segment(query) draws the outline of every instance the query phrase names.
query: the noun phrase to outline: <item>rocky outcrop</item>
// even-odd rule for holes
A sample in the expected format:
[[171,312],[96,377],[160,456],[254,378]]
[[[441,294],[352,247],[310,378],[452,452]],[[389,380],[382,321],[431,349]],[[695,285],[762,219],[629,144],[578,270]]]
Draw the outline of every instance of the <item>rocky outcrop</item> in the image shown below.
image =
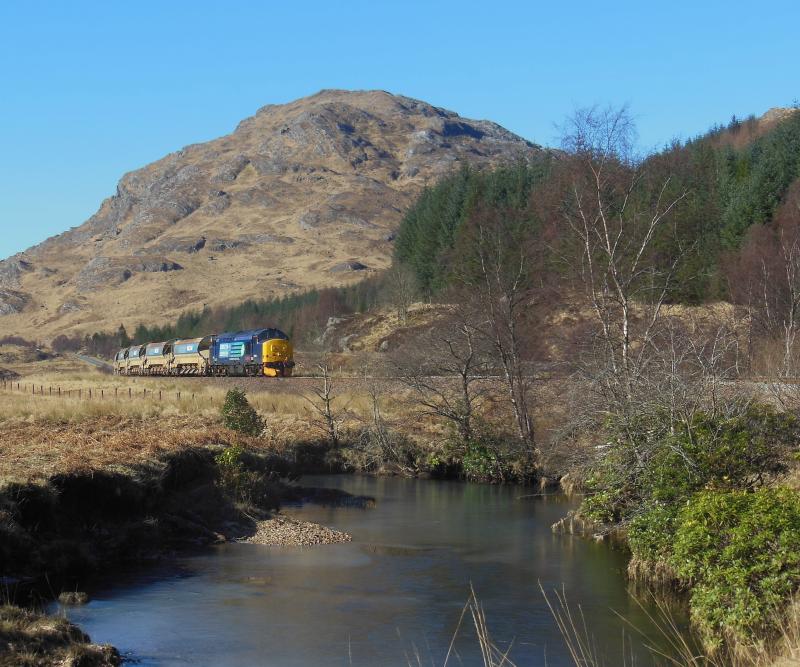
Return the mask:
[[75,300],[68,300],[58,306],[58,313],[63,315],[71,313],[79,312],[84,309],[84,304],[79,301]]
[[0,316],[21,313],[31,298],[26,293],[16,290],[0,288]]
[[128,280],[136,273],[154,273],[180,270],[184,268],[179,264],[163,257],[97,257],[89,262],[78,274],[76,284],[79,291],[83,292],[117,286]]
[[140,249],[135,252],[136,255],[142,255],[163,254],[176,252],[185,253],[196,253],[203,249],[206,245],[207,239],[203,236],[199,237],[190,237],[170,238],[164,239],[153,245]]
[[292,237],[267,234],[245,234],[238,238],[234,239],[212,239],[208,244],[208,249],[212,251],[221,252],[232,250],[246,250],[258,245],[267,244],[277,244],[288,245],[292,244],[296,241]]
[[33,266],[30,262],[20,258],[19,256],[15,256],[6,260],[0,261],[0,287],[5,287],[10,288],[19,287],[21,278],[24,273],[29,272],[33,270]]

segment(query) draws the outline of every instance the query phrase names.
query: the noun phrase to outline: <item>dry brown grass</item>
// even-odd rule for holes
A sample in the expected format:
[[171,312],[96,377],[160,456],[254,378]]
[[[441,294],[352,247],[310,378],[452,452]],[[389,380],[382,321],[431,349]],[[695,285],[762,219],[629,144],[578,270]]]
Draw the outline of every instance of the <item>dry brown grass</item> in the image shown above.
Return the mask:
[[156,420],[107,415],[73,422],[6,420],[0,422],[0,480],[23,482],[42,480],[54,474],[132,466],[149,463],[162,454],[198,447],[229,444],[245,440],[250,447],[268,448],[271,444],[264,440],[243,437],[209,420],[183,417],[173,417]]
[[[233,384],[186,378],[123,378],[84,371],[80,373],[67,373],[30,375],[20,380],[20,391],[15,383],[0,389],[0,481],[43,479],[55,473],[143,464],[162,454],[188,448],[229,444],[246,439],[249,447],[282,451],[298,443],[319,440],[323,434],[315,422],[315,412],[308,400],[310,385],[301,383],[290,388],[260,383],[248,393],[248,400],[263,417],[267,428],[260,438],[245,438],[222,427],[219,414],[226,392]],[[382,396],[382,412],[389,422],[415,437],[429,439],[443,437],[445,429],[431,418],[415,416],[413,407],[395,388]],[[344,431],[356,432],[368,422],[372,400],[355,382],[343,387],[334,404],[344,415]],[[61,395],[50,394],[50,387],[61,387]]]
[[[285,451],[298,443],[318,441],[327,436],[319,424],[319,416],[309,401],[316,379],[293,378],[284,380],[145,377],[132,378],[103,374],[86,367],[55,372],[45,364],[12,383],[0,387],[0,479],[42,478],[55,472],[140,463],[163,452],[188,447],[231,443],[234,436],[220,427],[220,411],[227,391],[234,386],[246,389],[248,400],[262,416],[268,428],[253,446]],[[396,380],[384,379],[334,378],[336,398],[333,408],[342,416],[342,430],[347,440],[355,441],[372,423],[372,400],[368,389],[379,384],[380,410],[386,426],[420,445],[436,449],[452,436],[452,429],[441,420],[421,412],[409,390]],[[513,422],[502,395],[497,401],[487,403],[484,418],[501,430]],[[551,422],[556,409],[540,410],[537,426],[544,437],[553,427]],[[555,405],[559,392],[553,386],[540,397]]]
[[118,654],[110,647],[89,644],[89,638],[77,627],[61,617],[42,615],[10,605],[2,605],[0,609],[0,667],[51,667],[66,665],[79,665],[87,667],[100,667],[120,664]]

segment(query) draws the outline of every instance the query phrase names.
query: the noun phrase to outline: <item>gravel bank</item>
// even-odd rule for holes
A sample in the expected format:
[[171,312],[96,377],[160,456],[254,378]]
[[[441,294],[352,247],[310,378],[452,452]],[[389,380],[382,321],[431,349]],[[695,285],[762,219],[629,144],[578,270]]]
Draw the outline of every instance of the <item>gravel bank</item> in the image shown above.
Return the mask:
[[256,533],[252,536],[240,541],[248,543],[275,546],[309,546],[347,542],[352,540],[351,535],[311,522],[299,521],[283,516],[278,516],[270,519],[258,522]]

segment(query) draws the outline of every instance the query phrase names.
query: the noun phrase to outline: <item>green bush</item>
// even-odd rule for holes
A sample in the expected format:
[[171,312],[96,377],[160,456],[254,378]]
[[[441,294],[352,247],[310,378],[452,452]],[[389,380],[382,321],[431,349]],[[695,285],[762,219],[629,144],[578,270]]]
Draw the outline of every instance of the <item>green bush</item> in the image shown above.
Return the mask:
[[464,477],[471,481],[498,483],[514,481],[525,481],[533,475],[526,449],[518,444],[513,438],[491,433],[483,433],[455,448],[460,461]]
[[[674,424],[671,429],[666,414],[659,420],[650,419],[635,428],[633,437],[629,426],[625,434],[613,424],[608,425],[611,443],[601,458],[593,466],[585,482],[589,492],[580,512],[588,518],[609,523],[630,521],[652,506],[679,504],[696,492],[706,489],[731,490],[754,490],[772,481],[785,471],[800,436],[797,419],[790,415],[777,412],[769,406],[753,405],[738,414],[722,417],[699,412],[688,424]],[[646,518],[646,514],[637,521],[639,526]]]
[[466,478],[473,481],[502,481],[505,477],[505,463],[499,449],[489,442],[479,440],[467,442],[462,458],[462,464],[464,472]]
[[219,473],[219,482],[222,489],[230,496],[236,500],[238,496],[238,492],[244,472],[244,466],[242,460],[243,448],[239,445],[231,445],[215,457],[215,462],[217,465]]
[[235,387],[227,392],[221,411],[224,425],[228,428],[249,435],[256,436],[261,434],[264,428],[263,420],[249,402],[244,391]]
[[798,440],[798,420],[767,406],[754,405],[736,414],[719,417],[700,412],[687,424],[672,424],[667,420],[628,421],[626,430],[608,425],[608,445],[591,469],[586,482],[589,491],[581,506],[581,514],[589,520],[624,526],[638,577],[687,586],[691,590],[690,611],[695,625],[711,648],[726,642],[748,642],[762,636],[800,584],[800,496],[792,491],[770,487],[787,469]]
[[800,494],[787,488],[765,488],[752,493],[740,491],[720,492],[706,491],[698,494],[679,512],[671,563],[679,575],[692,584],[690,606],[692,619],[708,645],[717,647],[726,639],[746,643],[765,635],[800,584]]
[[218,469],[218,483],[223,492],[236,503],[247,505],[264,509],[277,508],[279,503],[280,489],[280,484],[277,479],[279,475],[266,469],[264,464],[258,465],[258,459],[250,455],[246,455],[245,450],[239,445],[230,445],[214,458]]
[[619,518],[617,512],[619,504],[620,493],[615,489],[611,488],[608,488],[598,491],[586,496],[581,505],[581,514],[587,519],[596,523],[611,524],[616,522]]
[[663,502],[677,501],[706,487],[723,490],[755,489],[786,471],[789,458],[798,436],[797,420],[791,415],[775,412],[771,407],[755,405],[740,413],[726,418],[714,418],[704,413],[698,413],[689,425],[681,425],[674,434],[667,436],[663,446],[659,447],[641,480],[646,495]]
[[677,516],[679,508],[675,505],[659,504],[654,503],[648,506],[630,520],[628,527],[628,542],[632,552],[636,557],[651,564],[661,564],[668,563],[672,554],[672,544],[676,526]]

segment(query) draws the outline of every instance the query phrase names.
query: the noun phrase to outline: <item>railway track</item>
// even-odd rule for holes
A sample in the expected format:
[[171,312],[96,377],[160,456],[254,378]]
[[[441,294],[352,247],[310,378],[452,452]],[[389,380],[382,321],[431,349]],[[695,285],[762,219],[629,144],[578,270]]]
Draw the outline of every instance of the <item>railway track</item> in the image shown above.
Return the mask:
[[77,353],[74,353],[73,357],[77,360],[95,367],[107,372],[113,372],[114,369],[112,364],[96,357],[94,357]]

